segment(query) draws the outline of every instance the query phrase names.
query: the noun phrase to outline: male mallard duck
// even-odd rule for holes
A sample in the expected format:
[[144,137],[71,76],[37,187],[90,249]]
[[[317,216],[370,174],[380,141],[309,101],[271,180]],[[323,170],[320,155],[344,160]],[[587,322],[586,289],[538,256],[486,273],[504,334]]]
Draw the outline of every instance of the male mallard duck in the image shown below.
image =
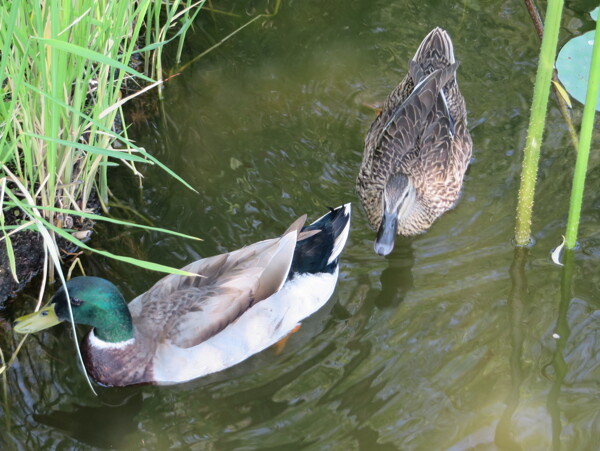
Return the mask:
[[374,248],[378,254],[386,255],[392,251],[396,233],[407,236],[421,233],[431,226],[433,221],[453,206],[458,197],[465,172],[472,154],[472,142],[467,127],[466,107],[455,78],[458,65],[454,58],[452,41],[446,31],[436,27],[425,37],[409,65],[409,72],[386,100],[382,112],[372,124],[366,137],[364,154],[357,181],[357,190],[371,225],[378,230]]
[[[95,277],[75,277],[67,285],[74,322],[94,327],[82,342],[81,348],[87,371],[99,383],[109,386],[122,386],[147,383],[164,384],[180,383],[228,368],[275,343],[291,331],[299,322],[319,309],[332,295],[338,276],[338,258],[348,238],[351,206],[346,204],[331,211],[308,226],[302,228],[307,215],[296,220],[281,237],[262,241],[232,252],[199,260],[182,269],[203,277],[168,275],[127,305],[118,289],[109,281]],[[35,332],[70,319],[66,292],[61,288],[53,297],[49,306],[15,321],[15,331],[22,333]]]

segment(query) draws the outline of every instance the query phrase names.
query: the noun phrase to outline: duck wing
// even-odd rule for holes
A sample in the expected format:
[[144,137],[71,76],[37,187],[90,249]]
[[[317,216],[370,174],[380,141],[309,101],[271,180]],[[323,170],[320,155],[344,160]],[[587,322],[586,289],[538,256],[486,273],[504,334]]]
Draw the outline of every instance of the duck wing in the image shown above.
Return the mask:
[[454,128],[452,120],[448,113],[447,107],[442,96],[440,94],[436,107],[431,114],[431,119],[424,129],[420,138],[419,147],[420,149],[418,157],[423,176],[428,179],[428,184],[431,185],[438,183],[445,184],[450,173],[452,173],[451,160],[453,145]]
[[[436,70],[422,79],[415,87],[413,91],[403,104],[397,108],[383,128],[373,155],[373,173],[381,172],[387,176],[400,171],[407,172],[412,160],[422,154],[422,142],[424,138],[435,140],[435,132],[439,130],[438,122],[442,125],[446,122],[452,127],[452,122],[446,106],[442,89],[455,75],[459,63],[455,63],[445,68]],[[421,67],[412,60],[409,73],[414,80],[421,76]]]
[[183,348],[195,346],[218,333],[234,321],[253,305],[269,297],[280,289],[287,277],[293,257],[299,231],[306,220],[306,216],[302,216],[279,238],[262,241],[233,252],[199,260],[182,269],[200,276],[196,277],[170,275],[166,276],[147,292],[137,297],[129,305],[137,333],[157,342],[167,342]]

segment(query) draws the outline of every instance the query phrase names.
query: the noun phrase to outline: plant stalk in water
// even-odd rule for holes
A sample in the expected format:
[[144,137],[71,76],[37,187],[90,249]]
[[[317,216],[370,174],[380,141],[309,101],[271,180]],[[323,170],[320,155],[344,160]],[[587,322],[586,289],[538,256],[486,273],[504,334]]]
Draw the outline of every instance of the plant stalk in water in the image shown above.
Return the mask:
[[[575,128],[571,119],[569,108],[570,108],[561,91],[568,97],[557,76],[556,71],[553,71],[552,79],[552,83],[558,104],[559,108],[567,126],[574,150],[576,151],[578,147],[578,137]],[[542,39],[543,35],[544,25],[538,10],[533,0],[525,0],[525,4],[531,17],[540,40]]]
[[573,249],[576,245],[577,236],[581,210],[585,180],[594,122],[596,105],[600,83],[600,20],[596,22],[596,26],[588,84],[580,134],[580,138],[571,195],[569,213],[566,234],[566,245],[567,249]]
[[542,40],[534,91],[529,125],[525,148],[518,203],[515,233],[515,241],[517,246],[526,246],[530,243],[531,220],[540,151],[545,123],[545,119],[552,75],[554,68],[560,23],[564,0],[549,0],[547,8],[546,23]]

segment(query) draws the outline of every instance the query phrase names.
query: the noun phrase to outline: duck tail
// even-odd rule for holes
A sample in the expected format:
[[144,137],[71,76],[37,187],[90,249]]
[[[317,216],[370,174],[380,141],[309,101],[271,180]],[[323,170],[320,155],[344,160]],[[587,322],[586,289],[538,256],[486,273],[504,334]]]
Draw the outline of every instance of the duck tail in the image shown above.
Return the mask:
[[435,70],[444,68],[455,63],[454,53],[452,40],[447,32],[441,28],[436,27],[425,37],[414,55],[413,60],[421,66],[425,77]]
[[312,273],[333,273],[337,267],[339,257],[346,243],[349,233],[351,209],[351,203],[334,208],[329,212],[301,230],[296,246],[288,278],[292,278],[295,274]]

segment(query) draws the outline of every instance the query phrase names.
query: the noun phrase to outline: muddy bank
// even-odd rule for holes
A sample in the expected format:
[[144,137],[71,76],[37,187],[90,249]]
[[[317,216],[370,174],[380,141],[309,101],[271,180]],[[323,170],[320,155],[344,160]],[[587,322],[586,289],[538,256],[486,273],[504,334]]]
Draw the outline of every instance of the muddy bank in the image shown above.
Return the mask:
[[[11,273],[5,240],[0,241],[0,309],[4,306],[9,299],[13,297],[21,290],[43,269],[44,257],[43,237],[35,231],[26,230],[11,235],[11,239],[15,258],[18,283]],[[79,217],[68,216],[65,222],[73,232],[87,232],[87,240],[93,228],[93,221]],[[23,212],[16,208],[4,210],[5,225],[17,225],[23,221]],[[74,244],[61,238],[56,238],[62,257],[77,250]],[[101,207],[95,195],[87,206],[97,213]]]

